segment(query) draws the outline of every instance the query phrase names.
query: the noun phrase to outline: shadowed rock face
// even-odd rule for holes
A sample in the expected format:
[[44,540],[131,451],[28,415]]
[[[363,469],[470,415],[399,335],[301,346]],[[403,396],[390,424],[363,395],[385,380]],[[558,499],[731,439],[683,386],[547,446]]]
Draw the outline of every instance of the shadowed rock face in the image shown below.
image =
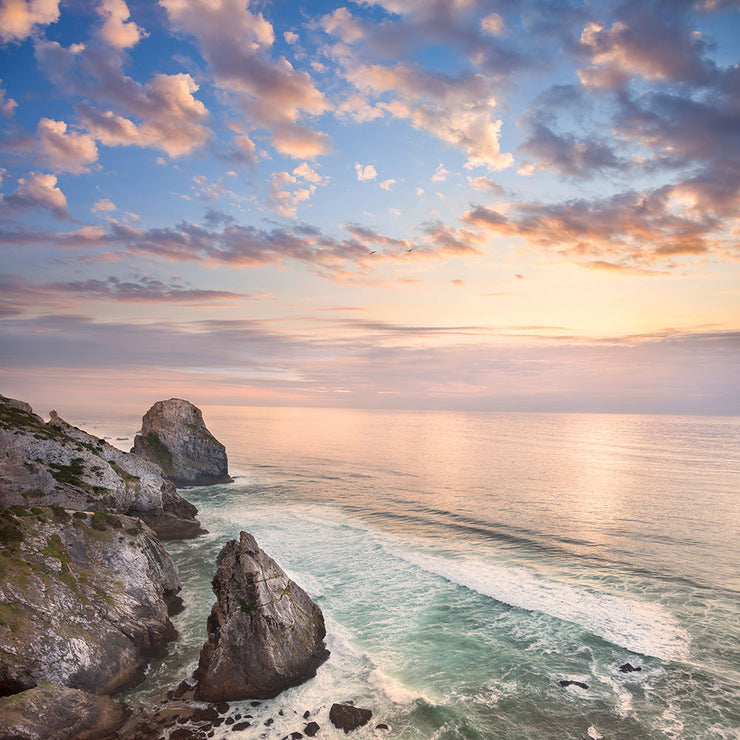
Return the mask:
[[156,402],[143,417],[141,432],[135,438],[132,452],[159,465],[168,479],[178,486],[197,486],[231,482],[228,472],[228,462],[225,447],[213,437],[206,427],[200,409],[184,399],[172,399]]
[[195,507],[178,494],[172,482],[164,478],[158,466],[137,456],[123,452],[104,441],[69,424],[52,411],[49,423],[36,415],[28,404],[0,396],[0,506],[57,505],[68,509],[118,512],[140,517],[163,538],[183,538],[196,536],[202,532]]
[[46,683],[81,689],[97,694],[114,693],[142,681],[148,658],[163,655],[168,642],[177,636],[168,615],[169,605],[175,605],[180,584],[175,564],[151,530],[135,518],[101,512],[87,513],[55,507],[11,507],[0,511],[0,695],[12,694]]
[[198,682],[196,697],[207,701],[236,700],[250,698],[269,698],[314,676],[319,665],[329,656],[323,644],[325,629],[322,612],[302,589],[289,579],[276,562],[261,550],[250,534],[241,531],[239,541],[231,540],[218,555],[216,573],[212,582],[217,599],[208,620],[208,640],[203,646],[196,675]]

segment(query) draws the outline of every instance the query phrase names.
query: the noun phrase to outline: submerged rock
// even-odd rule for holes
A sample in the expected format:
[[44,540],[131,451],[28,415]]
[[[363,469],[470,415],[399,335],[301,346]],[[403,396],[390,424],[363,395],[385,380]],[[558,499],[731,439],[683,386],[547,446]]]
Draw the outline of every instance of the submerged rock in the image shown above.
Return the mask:
[[329,716],[330,720],[335,727],[342,730],[347,733],[365,725],[369,722],[372,716],[372,711],[368,709],[359,708],[349,704],[340,704],[334,703],[331,708]]
[[562,687],[567,687],[573,685],[583,689],[587,689],[590,687],[586,683],[578,681],[572,680],[561,680],[558,684]]
[[92,740],[112,737],[126,720],[127,712],[123,706],[108,697],[94,695],[84,691],[58,686],[47,685],[34,688],[13,696],[0,699],[0,740]]
[[138,519],[101,512],[88,513],[65,510],[59,506],[34,508],[12,507],[0,511],[0,695],[13,694],[45,682],[89,691],[98,694],[114,693],[141,681],[149,658],[164,654],[166,644],[177,636],[168,614],[168,607],[175,602],[180,583],[174,563],[153,532]]
[[620,666],[618,670],[623,673],[627,673],[640,671],[643,669],[640,667],[634,667],[629,662]]
[[28,404],[0,396],[0,506],[58,505],[67,509],[117,512],[142,518],[162,539],[192,537],[202,533],[195,506],[180,496],[172,483],[164,478],[158,466],[135,455],[123,452],[104,441],[69,424],[52,411],[48,423],[36,415]]
[[203,646],[196,675],[198,682],[196,697],[208,701],[225,701],[252,698],[270,698],[287,688],[301,683],[314,676],[318,667],[329,655],[323,644],[325,629],[322,611],[300,587],[290,580],[277,563],[260,549],[252,536],[242,530],[239,540],[229,541],[218,556],[216,572],[212,583],[217,599],[208,618],[208,640]]
[[141,432],[135,438],[132,452],[159,465],[168,479],[178,486],[197,486],[231,482],[228,472],[228,462],[225,447],[213,437],[206,427],[200,409],[188,401],[176,398],[156,402],[143,417]]

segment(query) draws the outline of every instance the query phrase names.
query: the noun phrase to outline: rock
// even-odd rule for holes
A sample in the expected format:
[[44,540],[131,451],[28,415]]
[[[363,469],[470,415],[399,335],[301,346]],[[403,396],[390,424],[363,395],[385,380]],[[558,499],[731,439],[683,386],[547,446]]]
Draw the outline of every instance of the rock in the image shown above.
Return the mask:
[[43,685],[0,699],[0,740],[89,740],[112,737],[126,720],[127,712],[124,706],[106,696],[97,696],[85,691],[58,686]]
[[391,729],[390,728],[387,724],[383,723],[378,723],[380,724],[377,724],[375,729],[378,730],[388,731]]
[[54,507],[0,508],[0,695],[11,694],[46,682],[101,694],[116,692],[141,682],[149,658],[162,655],[176,633],[168,615],[168,603],[181,588],[175,564],[152,531],[135,518],[99,512],[89,514]]
[[246,729],[252,725],[249,721],[244,721],[234,724],[232,728],[232,731],[238,731]]
[[158,466],[139,457],[119,450],[106,442],[67,423],[52,411],[50,421],[46,423],[23,402],[0,396],[0,507],[11,506],[54,505],[82,511],[107,511],[141,517],[162,539],[193,537],[203,532],[196,517],[197,509],[178,494],[173,484],[164,478]]
[[343,730],[345,734],[349,732],[365,725],[369,722],[372,716],[372,710],[359,708],[349,704],[340,704],[334,703],[330,710],[329,719],[336,728]]
[[583,689],[587,689],[590,687],[585,683],[581,682],[572,680],[562,680],[559,682],[559,686],[566,687],[574,685]]
[[618,670],[623,673],[627,673],[639,671],[643,669],[640,667],[633,667],[630,663],[626,663],[620,666]]
[[229,708],[229,704],[226,702],[218,702],[215,706],[216,711],[220,714],[224,714],[228,712]]
[[288,577],[275,561],[262,551],[250,534],[241,531],[239,541],[233,540],[227,543],[218,556],[216,572],[212,583],[217,599],[208,618],[208,640],[203,646],[196,675],[198,682],[196,697],[207,701],[225,701],[252,698],[270,698],[287,688],[301,683],[314,676],[319,665],[329,656],[323,644],[325,629],[322,612],[306,593]]
[[314,737],[319,731],[320,727],[317,723],[312,721],[305,726],[303,733],[309,737]]
[[215,439],[205,426],[200,409],[184,399],[172,399],[156,402],[143,417],[141,431],[135,438],[132,452],[159,465],[168,479],[178,486],[197,486],[231,482],[228,472],[228,463],[225,447]]

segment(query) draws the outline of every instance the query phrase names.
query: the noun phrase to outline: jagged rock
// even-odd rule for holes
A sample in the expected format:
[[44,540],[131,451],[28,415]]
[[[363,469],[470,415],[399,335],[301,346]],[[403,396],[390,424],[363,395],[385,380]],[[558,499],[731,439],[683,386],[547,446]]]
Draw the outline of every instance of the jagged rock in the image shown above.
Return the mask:
[[370,720],[372,716],[372,711],[368,709],[359,708],[349,704],[340,704],[334,703],[330,710],[329,719],[336,728],[343,730],[346,734],[354,730],[367,724]]
[[633,667],[630,663],[626,663],[621,665],[618,670],[623,673],[627,673],[640,671],[643,669],[640,667]]
[[175,398],[156,402],[143,417],[141,432],[135,438],[132,452],[159,465],[168,479],[178,486],[197,486],[228,482],[232,480],[228,474],[228,462],[225,447],[213,437],[206,427],[200,409],[188,401]]
[[177,635],[168,617],[168,604],[181,588],[176,567],[152,531],[138,519],[101,512],[86,513],[55,507],[12,507],[0,510],[0,695],[12,694],[44,682],[92,691],[97,694],[113,693],[140,682],[149,657],[163,655],[166,644]]
[[319,724],[313,721],[306,725],[303,731],[306,736],[312,737],[316,736],[320,728]]
[[567,687],[573,685],[583,689],[587,689],[590,687],[586,683],[578,681],[572,680],[561,680],[558,684],[562,687]]
[[197,509],[177,493],[173,484],[164,478],[158,466],[137,456],[119,450],[106,442],[67,423],[53,411],[47,424],[23,402],[0,396],[0,506],[21,505],[55,505],[83,511],[110,511],[141,517],[162,539],[194,537],[203,531],[196,517]]
[[251,698],[270,698],[287,688],[301,683],[314,676],[318,667],[329,655],[323,644],[325,629],[322,611],[300,587],[290,580],[277,563],[260,549],[252,536],[242,531],[239,539],[228,542],[219,555],[212,585],[217,598],[208,620],[208,639],[202,648],[196,676],[198,680],[196,697],[208,701],[235,700]]
[[106,696],[97,696],[85,691],[58,686],[44,685],[0,699],[0,740],[90,740],[109,738],[123,725],[128,713],[124,706]]

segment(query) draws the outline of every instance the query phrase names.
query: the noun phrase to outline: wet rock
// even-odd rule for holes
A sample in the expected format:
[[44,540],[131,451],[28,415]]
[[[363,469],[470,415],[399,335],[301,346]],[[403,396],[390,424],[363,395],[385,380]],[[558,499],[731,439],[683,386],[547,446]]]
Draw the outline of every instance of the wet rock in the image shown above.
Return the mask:
[[347,733],[365,725],[369,722],[372,716],[372,711],[368,709],[364,709],[356,707],[350,704],[340,704],[334,703],[330,710],[329,718],[333,725]]
[[46,684],[0,700],[0,737],[4,740],[87,740],[112,737],[123,724],[128,716],[124,706],[106,696],[99,696],[80,690]]
[[172,399],[156,402],[143,417],[141,432],[135,438],[132,452],[159,465],[168,479],[178,486],[197,486],[228,482],[232,480],[228,474],[228,462],[225,447],[213,437],[206,427],[200,409],[184,399]]
[[176,632],[168,616],[168,603],[181,586],[174,563],[153,532],[135,518],[105,513],[86,514],[57,507],[0,508],[0,552],[3,564],[0,595],[4,618],[0,621],[0,686],[6,694],[46,683],[88,690],[97,694],[114,693],[141,682],[149,658],[162,656]]
[[377,724],[375,729],[378,730],[388,731],[391,729],[390,728],[387,724],[383,723],[378,723],[380,724]]
[[573,680],[561,680],[558,684],[562,687],[567,687],[573,685],[583,689],[587,689],[590,687],[585,683]]
[[218,702],[215,706],[216,711],[220,714],[225,714],[229,709],[229,704],[226,702]]
[[249,721],[244,721],[234,724],[232,728],[233,731],[238,731],[246,729],[252,725]]
[[313,737],[317,734],[321,727],[315,722],[309,722],[305,727],[303,731],[304,734],[309,737]]
[[620,666],[618,670],[623,673],[629,673],[643,670],[641,667],[633,667],[630,663],[626,663]]
[[260,549],[252,536],[241,531],[239,541],[231,540],[218,555],[216,573],[212,582],[217,599],[208,618],[208,640],[203,646],[197,671],[198,684],[196,696],[207,701],[225,701],[252,698],[270,698],[287,688],[301,683],[314,676],[318,667],[329,655],[322,642],[325,636],[324,618],[320,609],[298,585],[291,581],[277,563]]
[[268,718],[264,723],[265,726],[271,726],[274,722],[273,718]]
[[158,466],[139,457],[119,450],[101,439],[69,424],[52,411],[48,423],[33,413],[27,404],[0,396],[0,507],[52,505],[79,511],[116,512],[138,517],[152,527],[160,538],[181,538],[198,536],[203,531],[196,517],[197,509],[177,493],[173,484],[164,478]]
[[303,714],[303,718],[306,719],[311,715],[310,711],[306,710]]

